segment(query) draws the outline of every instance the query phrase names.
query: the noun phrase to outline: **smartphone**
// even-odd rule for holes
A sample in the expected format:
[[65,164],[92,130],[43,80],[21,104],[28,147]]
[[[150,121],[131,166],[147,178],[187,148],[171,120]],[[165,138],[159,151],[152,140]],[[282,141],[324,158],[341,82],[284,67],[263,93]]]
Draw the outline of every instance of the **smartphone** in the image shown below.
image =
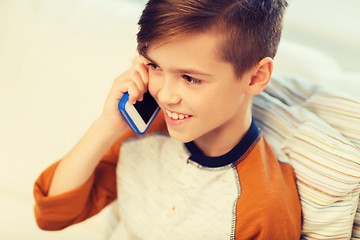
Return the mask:
[[118,103],[118,108],[123,117],[126,121],[134,133],[139,134],[144,134],[156,116],[160,109],[157,103],[148,90],[144,95],[143,100],[134,104],[128,103],[129,93],[125,93]]

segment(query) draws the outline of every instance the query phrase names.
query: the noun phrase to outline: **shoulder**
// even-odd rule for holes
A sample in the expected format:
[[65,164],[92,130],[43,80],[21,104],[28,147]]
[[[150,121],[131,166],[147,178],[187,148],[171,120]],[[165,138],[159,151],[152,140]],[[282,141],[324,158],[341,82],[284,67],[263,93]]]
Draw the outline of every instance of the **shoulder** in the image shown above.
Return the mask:
[[275,176],[284,175],[289,175],[295,181],[295,174],[293,169],[285,159],[279,160],[276,156],[271,146],[262,134],[260,134],[257,141],[252,144],[244,155],[243,158],[234,163],[240,175],[250,173],[250,172],[255,173],[262,175],[266,178],[265,181],[274,181],[272,180],[280,181],[277,177],[273,180],[267,179]]
[[294,170],[289,164],[278,161],[271,148],[262,135],[259,140],[247,157],[243,161],[236,165],[239,180],[240,190],[240,194],[236,206],[236,234],[246,235],[250,239],[284,238],[289,239],[299,238],[301,226],[301,207],[298,195]]

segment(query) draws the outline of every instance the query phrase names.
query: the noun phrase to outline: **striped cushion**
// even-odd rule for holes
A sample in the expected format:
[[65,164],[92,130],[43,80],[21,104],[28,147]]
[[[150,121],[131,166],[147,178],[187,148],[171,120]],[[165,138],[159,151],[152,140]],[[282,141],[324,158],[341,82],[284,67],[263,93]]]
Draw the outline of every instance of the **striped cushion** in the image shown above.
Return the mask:
[[278,76],[273,78],[267,89],[253,100],[253,111],[254,119],[273,148],[275,153],[279,159],[292,165],[297,175],[299,192],[301,200],[303,213],[303,239],[339,239],[360,238],[360,210],[358,209],[360,186],[360,100],[351,97],[340,93],[327,90],[323,87],[315,86],[287,76]]

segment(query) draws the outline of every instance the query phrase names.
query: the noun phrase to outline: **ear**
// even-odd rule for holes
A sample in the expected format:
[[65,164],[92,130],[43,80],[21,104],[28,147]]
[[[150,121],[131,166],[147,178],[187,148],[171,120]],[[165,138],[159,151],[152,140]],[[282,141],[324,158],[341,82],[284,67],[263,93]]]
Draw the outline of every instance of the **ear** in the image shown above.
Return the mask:
[[273,71],[273,60],[269,57],[265,57],[256,64],[251,71],[252,75],[250,77],[250,81],[248,86],[248,90],[247,92],[252,95],[256,95],[261,93],[265,88],[269,82]]

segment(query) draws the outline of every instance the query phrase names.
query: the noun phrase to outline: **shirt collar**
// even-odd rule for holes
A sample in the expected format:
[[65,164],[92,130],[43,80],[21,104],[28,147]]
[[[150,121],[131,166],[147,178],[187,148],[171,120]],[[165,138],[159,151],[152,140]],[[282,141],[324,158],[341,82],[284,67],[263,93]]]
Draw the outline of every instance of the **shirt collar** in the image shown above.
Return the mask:
[[189,159],[205,167],[214,168],[223,167],[233,163],[239,159],[243,157],[244,154],[248,154],[248,150],[251,146],[259,141],[260,137],[260,131],[256,124],[254,120],[252,120],[251,126],[245,135],[235,147],[228,152],[223,155],[215,157],[211,157],[204,155],[200,149],[196,145],[193,141],[185,144],[186,147],[190,154],[190,158]]

